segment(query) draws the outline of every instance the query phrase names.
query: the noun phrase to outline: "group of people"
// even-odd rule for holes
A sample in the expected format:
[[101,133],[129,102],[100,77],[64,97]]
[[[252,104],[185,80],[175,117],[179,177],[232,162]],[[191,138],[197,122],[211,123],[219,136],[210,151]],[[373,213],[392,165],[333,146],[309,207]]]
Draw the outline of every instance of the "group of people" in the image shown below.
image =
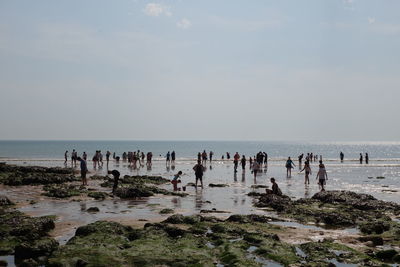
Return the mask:
[[198,152],[197,156],[197,160],[200,161],[201,161],[201,163],[205,165],[207,162],[208,159],[210,162],[211,163],[213,159],[213,155],[214,155],[213,151],[210,151],[208,154],[205,149],[204,151],[203,149],[203,152]]

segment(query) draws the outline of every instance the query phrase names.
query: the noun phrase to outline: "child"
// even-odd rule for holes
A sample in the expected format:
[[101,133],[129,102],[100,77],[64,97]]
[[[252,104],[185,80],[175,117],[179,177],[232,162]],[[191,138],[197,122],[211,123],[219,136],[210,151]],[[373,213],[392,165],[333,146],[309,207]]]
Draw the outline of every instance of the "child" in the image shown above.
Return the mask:
[[178,189],[177,184],[182,182],[179,179],[182,174],[182,171],[180,171],[175,175],[174,176],[174,177],[171,182],[173,185],[173,189],[174,191],[178,191]]

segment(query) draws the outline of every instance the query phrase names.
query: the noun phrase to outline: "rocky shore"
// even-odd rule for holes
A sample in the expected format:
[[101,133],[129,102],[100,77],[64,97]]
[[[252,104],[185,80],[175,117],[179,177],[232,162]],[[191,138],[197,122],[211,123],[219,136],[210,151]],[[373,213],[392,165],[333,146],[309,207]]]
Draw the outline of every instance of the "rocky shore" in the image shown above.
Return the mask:
[[[207,214],[188,216],[173,214],[162,221],[149,223],[139,228],[115,222],[101,220],[77,228],[74,235],[65,245],[61,245],[50,235],[57,222],[56,216],[31,217],[19,211],[13,201],[6,196],[0,196],[0,255],[14,255],[18,266],[277,266],[394,266],[400,262],[400,205],[392,202],[381,201],[369,195],[345,191],[327,191],[315,194],[312,198],[305,198],[294,200],[286,196],[269,195],[261,193],[251,194],[255,201],[254,205],[275,216],[266,216],[258,214],[246,215],[224,213],[228,217],[214,217],[212,212]],[[77,196],[94,198],[101,202],[109,198],[135,198],[152,196],[158,194],[185,197],[183,192],[172,192],[160,187],[170,181],[160,176],[125,176],[121,178],[119,187],[114,196],[110,191],[114,180],[106,176],[98,176],[91,178],[99,180],[105,191],[91,190],[81,187],[71,169],[32,167],[20,167],[0,164],[0,183],[15,186],[31,184],[43,186],[45,197],[69,199]],[[319,238],[307,238],[309,233],[299,228],[292,228],[287,222],[294,222],[301,225],[315,227],[314,233]],[[162,209],[159,214],[171,214],[177,212],[173,209]],[[341,239],[329,234],[331,230],[340,232]],[[351,235],[345,231],[350,227],[355,230]],[[0,261],[0,266],[5,266],[5,262]],[[19,182],[11,182],[13,177]],[[89,212],[102,212],[94,209]],[[301,239],[295,240],[301,234]]]

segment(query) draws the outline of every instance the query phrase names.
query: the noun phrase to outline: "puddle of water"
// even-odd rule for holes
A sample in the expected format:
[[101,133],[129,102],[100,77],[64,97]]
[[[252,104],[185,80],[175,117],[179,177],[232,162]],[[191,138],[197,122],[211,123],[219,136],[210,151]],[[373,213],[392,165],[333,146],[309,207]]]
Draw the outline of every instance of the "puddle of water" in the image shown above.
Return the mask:
[[295,247],[296,253],[297,255],[303,258],[306,258],[307,256],[304,251],[302,251],[299,247]]
[[207,242],[206,245],[208,248],[215,248],[215,247],[211,242]]
[[255,246],[250,246],[247,250],[247,252],[252,253],[259,248]]
[[7,255],[5,256],[0,256],[0,260],[3,261],[7,262],[7,267],[13,267],[17,266],[15,264],[15,260],[14,255]]
[[340,262],[335,259],[331,259],[327,261],[336,265],[334,266],[341,267],[356,267],[360,266],[358,264],[354,264],[344,263]]
[[296,222],[284,221],[273,221],[268,223],[281,226],[291,227],[300,228],[315,230],[321,231],[324,230],[323,228],[312,225],[308,225],[302,224]]

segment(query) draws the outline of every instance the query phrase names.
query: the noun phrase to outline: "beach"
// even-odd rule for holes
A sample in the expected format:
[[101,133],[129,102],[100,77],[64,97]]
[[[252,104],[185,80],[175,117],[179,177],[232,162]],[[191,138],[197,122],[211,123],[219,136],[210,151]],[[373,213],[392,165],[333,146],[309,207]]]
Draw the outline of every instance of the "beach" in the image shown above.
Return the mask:
[[[104,158],[103,168],[93,168],[92,160],[88,160],[89,184],[85,190],[74,196],[64,198],[45,196],[42,185],[0,185],[0,195],[4,195],[16,204],[14,208],[32,217],[55,216],[55,227],[48,234],[63,246],[76,234],[77,228],[100,221],[114,222],[140,229],[149,223],[156,224],[164,221],[173,214],[179,214],[185,216],[211,216],[225,221],[234,215],[250,215],[267,216],[270,220],[268,224],[281,228],[275,230],[281,241],[293,245],[304,244],[308,242],[317,242],[329,239],[352,248],[363,249],[368,246],[356,240],[362,236],[358,224],[336,225],[329,226],[322,222],[301,221],[295,216],[282,214],[273,208],[256,206],[260,200],[256,196],[264,194],[266,188],[271,188],[270,178],[274,177],[282,191],[292,202],[313,197],[319,190],[315,176],[318,169],[318,162],[311,162],[310,185],[304,185],[304,172],[300,173],[300,168],[297,161],[290,178],[286,178],[285,157],[271,157],[255,179],[248,162],[244,171],[240,165],[237,173],[234,172],[232,160],[216,159],[204,165],[206,170],[203,178],[204,188],[196,188],[192,185],[195,181],[193,167],[197,161],[190,157],[178,157],[174,164],[166,164],[164,157],[156,157],[153,161],[151,168],[144,166],[134,169],[127,161],[110,159],[108,169]],[[339,190],[371,195],[379,200],[389,201],[400,204],[400,159],[390,156],[386,158],[370,159],[369,164],[360,164],[356,158],[347,159],[343,162],[334,158],[328,158],[323,161],[329,176],[326,187],[326,191]],[[123,199],[111,194],[111,188],[100,186],[107,177],[107,170],[118,170],[122,177],[160,177],[170,180],[178,171],[182,171],[181,183],[177,185],[186,196],[160,194],[144,197]],[[24,166],[39,166],[62,169],[71,167],[70,159],[65,166],[63,158],[31,158],[3,157],[1,161],[9,165]],[[260,266],[290,266],[282,262],[257,260]],[[167,192],[173,191],[172,183],[167,182],[156,185]],[[105,199],[94,199],[88,195],[91,191],[105,193]],[[80,187],[79,165],[75,170],[76,181],[66,183]],[[398,250],[397,242],[385,248]],[[0,257],[12,266],[10,256]],[[97,212],[88,212],[88,208],[98,208]],[[400,219],[392,214],[393,224]],[[231,266],[219,261],[220,266]],[[339,265],[335,266],[354,266],[352,265]],[[184,192],[182,186],[186,186]]]

